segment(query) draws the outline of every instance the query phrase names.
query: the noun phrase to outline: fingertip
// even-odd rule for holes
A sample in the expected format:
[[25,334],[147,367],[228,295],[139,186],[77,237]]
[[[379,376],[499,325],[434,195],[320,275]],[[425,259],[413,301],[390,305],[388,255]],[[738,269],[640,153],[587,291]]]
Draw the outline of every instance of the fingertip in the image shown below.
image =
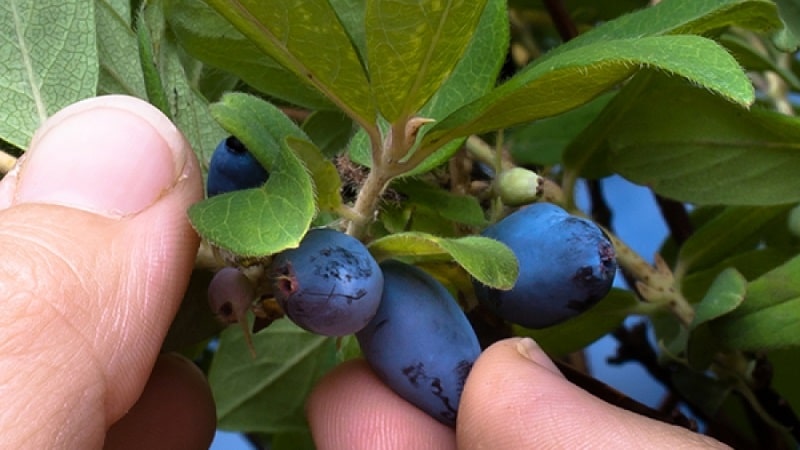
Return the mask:
[[143,392],[132,408],[108,430],[104,448],[109,449],[200,449],[209,447],[213,439],[216,427],[216,417],[214,401],[210,388],[203,373],[190,361],[180,355],[169,354],[159,356]]
[[664,448],[674,446],[686,448],[696,445],[708,446],[712,441],[703,436],[637,415],[604,402],[569,382],[535,343],[527,339],[513,338],[498,342],[486,349],[476,362],[466,382],[460,405],[457,427],[457,441],[459,449],[573,448],[589,446],[599,448]]
[[440,423],[398,396],[382,383],[364,360],[352,360],[341,364],[323,378],[313,391],[307,403],[307,413],[315,443],[320,450],[357,449],[417,449],[431,448],[442,449],[455,448],[455,437],[452,429]]
[[[87,99],[64,108],[51,117],[36,133],[18,169],[11,177],[15,184],[12,204],[31,203],[56,204],[84,210],[108,217],[120,217],[135,214],[153,203],[191,171],[193,160],[191,148],[175,125],[157,109],[143,100],[128,96],[112,95]],[[8,202],[8,188],[0,192],[7,197],[0,204]]]

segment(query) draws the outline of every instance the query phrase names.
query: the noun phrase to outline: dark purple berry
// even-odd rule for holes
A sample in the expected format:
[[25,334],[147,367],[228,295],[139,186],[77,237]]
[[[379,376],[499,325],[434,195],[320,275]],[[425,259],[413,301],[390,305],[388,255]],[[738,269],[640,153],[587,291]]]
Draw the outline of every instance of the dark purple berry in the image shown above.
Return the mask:
[[297,248],[284,251],[275,256],[269,270],[274,296],[289,318],[299,326],[314,333],[330,336],[341,336],[354,333],[364,327],[374,315],[378,307],[383,289],[383,276],[377,263],[362,243],[349,235],[330,229],[315,229],[308,232]]

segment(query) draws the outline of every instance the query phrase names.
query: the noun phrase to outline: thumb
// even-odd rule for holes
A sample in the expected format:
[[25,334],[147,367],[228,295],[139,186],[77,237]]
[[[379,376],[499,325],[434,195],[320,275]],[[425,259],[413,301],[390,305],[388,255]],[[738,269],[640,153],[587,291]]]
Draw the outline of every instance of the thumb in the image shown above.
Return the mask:
[[186,217],[187,206],[201,198],[202,190],[197,161],[184,138],[169,120],[149,104],[131,97],[107,96],[80,102],[57,113],[38,131],[22,161],[0,182],[0,246],[4,253],[0,261],[0,298],[3,302],[3,313],[0,317],[0,396],[5,403],[0,415],[0,435],[14,448],[51,448],[57,442],[63,448],[100,447],[106,428],[120,417],[138,398],[152,369],[164,335],[178,307],[194,261],[198,240]]
[[711,439],[676,426],[659,422],[616,407],[600,400],[567,381],[534,341],[528,338],[515,338],[498,342],[487,349],[476,362],[466,382],[461,400],[456,430],[459,449],[578,448],[715,448],[726,448],[721,444]]

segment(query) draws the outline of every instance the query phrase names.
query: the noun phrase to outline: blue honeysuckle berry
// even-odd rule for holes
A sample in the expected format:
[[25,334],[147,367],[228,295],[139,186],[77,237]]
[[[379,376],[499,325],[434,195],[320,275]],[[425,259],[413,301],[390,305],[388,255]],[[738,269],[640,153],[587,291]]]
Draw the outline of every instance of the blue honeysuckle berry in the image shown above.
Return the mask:
[[374,258],[360,241],[344,233],[331,229],[320,228],[309,231],[297,248],[285,250],[275,256],[268,270],[268,275],[271,279],[275,298],[290,319],[299,326],[309,331],[326,336],[344,336],[361,330],[374,316],[379,306],[383,291],[384,281],[382,272]]
[[589,220],[571,215],[558,206],[547,203],[537,203],[518,210],[485,230],[483,235],[503,242],[513,251],[519,262],[519,277],[514,287],[507,291],[493,289],[475,281],[475,293],[481,303],[501,318],[524,327],[537,329],[555,325],[582,313],[604,298],[611,288],[617,267],[614,247],[603,231],[595,224]]
[[238,190],[260,187],[268,180],[269,174],[238,139],[232,135],[221,141],[215,149],[210,162],[207,181],[207,196],[209,197]]
[[384,278],[384,291],[376,316],[356,336],[365,358],[382,381],[400,396],[441,422],[451,427],[455,425],[461,396],[466,379],[481,350],[477,337],[464,313],[446,287],[422,269],[394,260],[380,263]]

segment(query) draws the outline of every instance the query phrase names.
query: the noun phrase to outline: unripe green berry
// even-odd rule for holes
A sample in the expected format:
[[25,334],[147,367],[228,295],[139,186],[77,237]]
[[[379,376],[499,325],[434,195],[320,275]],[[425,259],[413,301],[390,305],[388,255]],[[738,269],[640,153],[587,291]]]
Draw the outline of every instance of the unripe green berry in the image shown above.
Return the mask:
[[533,171],[519,167],[515,167],[501,172],[496,181],[495,188],[503,203],[509,206],[520,206],[532,203],[539,199],[542,193],[542,178]]

